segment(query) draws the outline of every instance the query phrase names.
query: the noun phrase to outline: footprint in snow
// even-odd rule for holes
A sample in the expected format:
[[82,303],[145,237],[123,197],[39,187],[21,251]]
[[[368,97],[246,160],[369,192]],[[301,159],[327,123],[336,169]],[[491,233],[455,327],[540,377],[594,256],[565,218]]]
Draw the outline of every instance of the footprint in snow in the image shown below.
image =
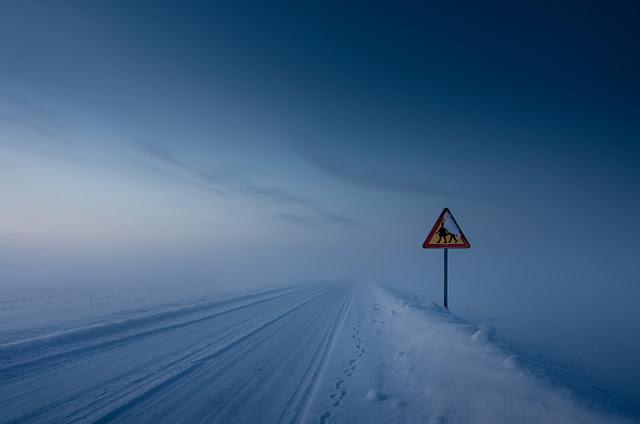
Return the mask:
[[366,399],[371,402],[377,402],[385,400],[387,396],[378,390],[371,388],[368,392],[366,396]]
[[327,411],[321,415],[320,420],[321,424],[325,424],[328,420],[331,415],[331,412]]

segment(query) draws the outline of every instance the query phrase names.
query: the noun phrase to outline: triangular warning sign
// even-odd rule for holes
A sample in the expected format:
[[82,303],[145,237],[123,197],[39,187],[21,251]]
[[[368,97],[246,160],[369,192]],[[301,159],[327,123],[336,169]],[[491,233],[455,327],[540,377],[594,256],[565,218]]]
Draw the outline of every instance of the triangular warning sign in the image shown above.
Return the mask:
[[423,248],[469,248],[470,244],[447,207],[442,212],[423,244]]

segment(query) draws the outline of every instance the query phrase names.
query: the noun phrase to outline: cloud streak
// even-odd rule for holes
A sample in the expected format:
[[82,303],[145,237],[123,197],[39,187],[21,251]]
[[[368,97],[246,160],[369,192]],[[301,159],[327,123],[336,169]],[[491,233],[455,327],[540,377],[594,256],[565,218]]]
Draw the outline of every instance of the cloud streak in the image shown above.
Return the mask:
[[285,222],[289,224],[304,227],[313,228],[317,227],[317,221],[313,219],[308,216],[295,214],[291,213],[275,213],[271,215],[274,219]]
[[325,172],[335,177],[354,185],[381,190],[395,192],[405,192],[426,195],[435,195],[439,196],[457,194],[457,193],[447,190],[441,189],[419,182],[408,181],[404,179],[387,175],[383,175],[372,170],[362,168],[362,166],[348,166],[342,165],[328,158],[324,155],[316,154],[307,151],[302,153],[304,158]]
[[264,199],[281,206],[289,206],[301,208],[307,211],[310,215],[293,214],[288,212],[272,214],[274,218],[290,224],[310,226],[320,220],[350,227],[357,226],[356,222],[351,218],[322,207],[309,199],[294,194],[278,187],[258,183],[223,172],[216,172],[203,169],[179,159],[168,152],[148,143],[137,143],[137,147],[147,155],[187,175],[188,179],[171,172],[172,176],[184,182],[214,194],[221,195],[234,194],[253,198]]

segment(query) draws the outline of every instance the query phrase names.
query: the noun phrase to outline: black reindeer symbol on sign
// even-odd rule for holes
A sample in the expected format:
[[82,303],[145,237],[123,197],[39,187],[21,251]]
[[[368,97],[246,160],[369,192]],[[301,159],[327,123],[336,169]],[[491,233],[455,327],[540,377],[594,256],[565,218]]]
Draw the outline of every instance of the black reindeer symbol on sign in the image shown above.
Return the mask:
[[[448,230],[443,224],[438,231],[438,235],[439,237],[437,243],[451,243],[453,239],[453,241],[458,242],[457,236],[453,233]],[[447,239],[448,236],[448,241]]]

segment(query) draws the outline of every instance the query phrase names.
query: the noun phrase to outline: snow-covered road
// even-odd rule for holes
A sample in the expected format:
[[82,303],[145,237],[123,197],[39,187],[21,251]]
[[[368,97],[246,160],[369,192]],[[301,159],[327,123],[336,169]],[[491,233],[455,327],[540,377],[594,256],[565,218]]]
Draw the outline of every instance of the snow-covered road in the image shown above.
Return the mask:
[[517,358],[492,345],[490,331],[460,323],[443,311],[420,307],[381,287],[328,283],[276,289],[158,309],[125,318],[0,343],[0,423],[146,422],[161,423],[284,423],[491,422],[612,422],[618,418],[590,410],[567,391],[539,380],[520,368]]
[[293,422],[300,421],[349,307],[352,289],[343,285],[323,285],[272,291],[220,302],[215,302],[57,334],[0,346],[0,422],[252,422],[257,417],[263,422]]

